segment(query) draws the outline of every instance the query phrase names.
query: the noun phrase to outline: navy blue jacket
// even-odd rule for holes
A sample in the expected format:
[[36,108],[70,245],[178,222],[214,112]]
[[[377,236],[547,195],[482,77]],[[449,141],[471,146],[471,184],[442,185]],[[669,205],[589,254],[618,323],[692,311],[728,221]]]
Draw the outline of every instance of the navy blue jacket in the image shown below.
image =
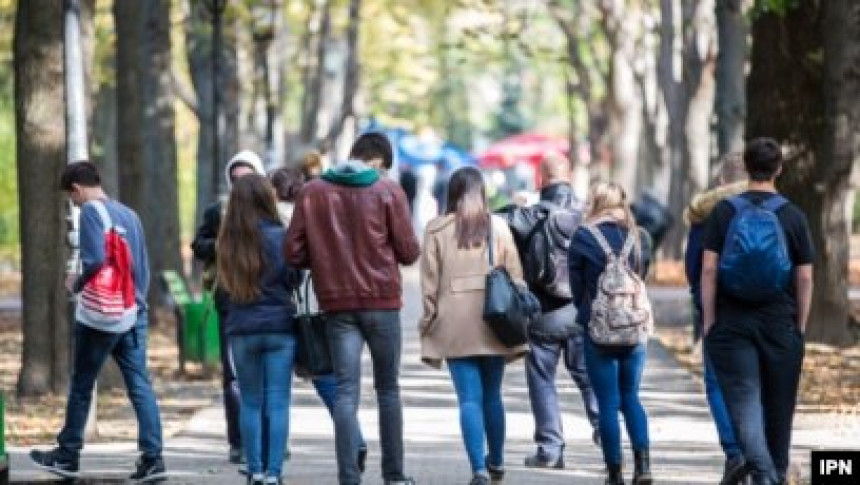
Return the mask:
[[700,315],[702,311],[701,294],[701,284],[702,264],[704,248],[703,242],[704,232],[704,224],[700,223],[693,223],[690,227],[687,242],[687,247],[685,255],[685,272],[696,309]]
[[[606,256],[599,244],[585,227],[578,228],[571,241],[568,264],[571,283],[571,289],[577,309],[577,323],[586,328],[590,319],[592,303],[595,296],[599,277],[606,265]],[[619,253],[627,236],[627,230],[615,223],[609,222],[602,222],[598,227],[615,253]],[[650,265],[651,243],[650,237],[647,232],[640,228],[641,256],[638,272],[644,277]],[[635,251],[631,251],[629,262],[632,268],[637,269]]]
[[270,333],[289,333],[293,331],[293,319],[297,311],[291,295],[300,283],[301,274],[286,263],[282,250],[287,231],[279,222],[269,221],[261,221],[259,227],[262,233],[265,260],[260,281],[261,296],[251,303],[237,303],[228,298],[225,330],[228,335],[240,335]]

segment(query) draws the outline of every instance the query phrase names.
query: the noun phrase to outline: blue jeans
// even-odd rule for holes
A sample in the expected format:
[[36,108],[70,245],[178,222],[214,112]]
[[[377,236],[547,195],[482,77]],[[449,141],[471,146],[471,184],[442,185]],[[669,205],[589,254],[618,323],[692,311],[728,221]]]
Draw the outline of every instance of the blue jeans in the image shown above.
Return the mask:
[[757,315],[750,315],[734,320],[718,320],[705,337],[705,348],[713,364],[743,454],[751,469],[754,483],[777,482],[786,475],[789,459],[792,423],[804,353],[804,340],[791,316],[771,320]]
[[502,466],[504,462],[505,413],[501,395],[501,387],[506,360],[501,356],[477,356],[447,360],[449,370],[457,395],[459,404],[461,433],[473,473],[486,472],[485,453],[485,440],[488,445],[490,465]]
[[221,381],[228,441],[231,448],[241,448],[240,426],[239,422],[240,404],[239,388],[236,377],[235,365],[230,348],[230,341],[225,329],[227,318],[227,312],[228,296],[223,291],[215,291],[214,296],[215,307],[219,318],[219,347],[221,367]]
[[639,389],[648,349],[643,343],[634,347],[616,349],[599,346],[586,337],[585,348],[586,364],[590,380],[598,400],[601,443],[605,464],[610,465],[620,465],[622,461],[622,449],[618,414],[620,410],[624,418],[628,434],[632,447],[635,451],[646,450],[649,446],[647,415],[639,399]]
[[147,313],[142,311],[134,328],[124,333],[110,333],[97,330],[78,324],[75,327],[74,367],[71,379],[64,426],[57,439],[60,449],[69,456],[77,457],[84,444],[84,434],[96,379],[108,356],[113,357],[123,376],[129,398],[135,411],[138,423],[138,447],[146,458],[160,457],[162,453],[162,430],[159,411],[147,368],[146,350],[147,340]]
[[[331,416],[334,416],[334,408],[336,399],[337,387],[337,380],[334,374],[329,374],[313,378],[312,383],[318,395],[328,410]],[[367,446],[360,428],[359,430],[359,447],[366,450]]]
[[710,410],[716,426],[721,446],[727,459],[735,458],[743,454],[736,439],[732,423],[721,391],[718,384],[716,374],[707,352],[703,352],[704,366],[704,380],[706,396]]
[[552,340],[530,337],[530,352],[526,358],[526,375],[532,412],[535,420],[535,428],[534,439],[538,446],[538,455],[549,461],[555,460],[563,454],[564,438],[556,384],[556,371],[560,357],[564,353],[564,364],[581,393],[588,419],[595,430],[599,424],[598,419],[599,414],[597,401],[586,372],[582,332],[578,332],[566,339]]
[[361,484],[361,477],[357,462],[358,451],[362,442],[357,414],[360,397],[361,379],[361,358],[363,347],[366,341],[371,355],[379,414],[379,428],[382,457],[382,472],[384,480],[393,481],[403,479],[403,466],[404,460],[402,407],[399,384],[399,372],[402,342],[399,312],[395,310],[346,312],[328,314],[326,319],[337,386],[334,410],[334,421],[339,484]]
[[[292,372],[296,351],[296,340],[294,334],[282,333],[235,335],[230,337],[232,351],[235,364],[241,399],[240,420],[242,441],[250,474],[264,473],[270,477],[280,477],[287,438],[289,431],[289,414]],[[265,435],[267,439],[267,450],[262,450]]]

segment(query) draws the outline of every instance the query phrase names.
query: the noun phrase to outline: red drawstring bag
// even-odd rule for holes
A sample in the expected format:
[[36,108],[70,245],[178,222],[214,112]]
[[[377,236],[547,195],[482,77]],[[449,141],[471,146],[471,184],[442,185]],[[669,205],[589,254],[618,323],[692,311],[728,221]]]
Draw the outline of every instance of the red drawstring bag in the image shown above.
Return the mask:
[[108,331],[114,330],[123,331],[133,325],[137,317],[137,309],[133,276],[131,252],[127,242],[123,236],[124,230],[114,225],[102,201],[91,202],[97,210],[104,226],[105,254],[104,264],[94,276],[86,283],[81,292],[76,311],[76,318],[80,323]]

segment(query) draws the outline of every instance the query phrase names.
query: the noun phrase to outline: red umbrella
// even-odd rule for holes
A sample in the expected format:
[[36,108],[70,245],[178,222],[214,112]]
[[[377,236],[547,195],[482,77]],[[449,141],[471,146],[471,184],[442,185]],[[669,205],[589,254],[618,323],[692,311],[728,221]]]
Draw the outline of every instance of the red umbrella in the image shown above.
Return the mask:
[[568,140],[536,133],[525,133],[506,138],[491,145],[482,153],[478,155],[480,166],[484,168],[496,168],[507,169],[521,162],[526,162],[537,168],[541,160],[547,153],[560,152],[566,156],[569,151],[569,144]]

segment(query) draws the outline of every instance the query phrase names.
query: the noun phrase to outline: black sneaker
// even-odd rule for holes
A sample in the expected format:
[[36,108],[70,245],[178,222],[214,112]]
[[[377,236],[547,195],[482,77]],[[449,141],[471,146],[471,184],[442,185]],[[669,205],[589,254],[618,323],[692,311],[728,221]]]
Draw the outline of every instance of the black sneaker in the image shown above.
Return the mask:
[[141,456],[136,463],[136,471],[130,476],[130,480],[134,483],[158,483],[167,480],[166,469],[162,457],[148,458]]
[[530,468],[562,469],[565,468],[563,456],[559,456],[558,458],[553,460],[541,455],[540,453],[525,457],[524,466]]
[[79,475],[79,459],[70,457],[59,448],[48,451],[31,450],[29,456],[38,468],[48,471],[64,478],[77,478]]
[[727,458],[725,463],[723,476],[720,482],[720,485],[737,485],[744,479],[748,472],[745,459],[741,454],[730,458]]
[[366,467],[366,461],[368,453],[367,447],[360,447],[358,451],[357,460],[357,465],[360,472],[362,475],[365,471]]
[[232,464],[240,464],[244,463],[244,453],[242,447],[237,447],[231,446],[228,455],[228,462]]
[[393,480],[385,480],[385,485],[417,485],[413,478],[409,477],[404,477],[399,479]]
[[485,456],[485,466],[488,472],[489,476],[492,481],[500,481],[504,479],[505,473],[505,469],[504,464],[499,465],[495,465],[491,464],[489,460],[489,456]]
[[479,473],[475,474],[469,483],[469,485],[490,485],[491,481],[489,476]]

